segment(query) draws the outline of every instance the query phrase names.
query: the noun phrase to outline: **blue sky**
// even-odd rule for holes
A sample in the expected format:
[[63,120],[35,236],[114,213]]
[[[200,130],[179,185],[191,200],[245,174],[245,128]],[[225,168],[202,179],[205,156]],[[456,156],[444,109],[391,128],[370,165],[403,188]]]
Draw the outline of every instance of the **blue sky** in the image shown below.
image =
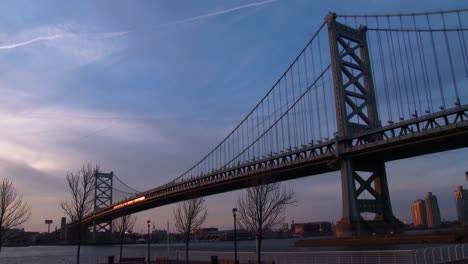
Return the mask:
[[[465,7],[461,1],[347,1],[322,2],[293,0],[273,1],[124,1],[15,1],[0,2],[0,118],[2,126],[0,133],[0,176],[12,178],[19,190],[32,205],[33,218],[23,227],[34,230],[46,230],[43,219],[50,218],[57,224],[63,214],[58,203],[67,197],[65,177],[67,171],[78,169],[84,162],[98,163],[105,171],[113,171],[123,180],[138,190],[145,190],[168,182],[195,163],[214,146],[234,127],[265,93],[311,37],[329,11],[340,13],[376,13],[430,11]],[[410,207],[413,200],[424,196],[428,190],[438,196],[443,217],[455,219],[453,192],[458,185],[466,184],[464,178],[467,150],[459,150],[450,152],[387,163],[393,209],[398,218],[410,221]],[[298,206],[289,208],[287,221],[339,220],[341,213],[340,179],[338,172],[286,182],[285,186],[296,191]],[[233,192],[206,198],[209,212],[206,226],[230,227],[230,210],[240,192]],[[171,206],[140,212],[137,231],[148,218],[162,228],[171,217]]]

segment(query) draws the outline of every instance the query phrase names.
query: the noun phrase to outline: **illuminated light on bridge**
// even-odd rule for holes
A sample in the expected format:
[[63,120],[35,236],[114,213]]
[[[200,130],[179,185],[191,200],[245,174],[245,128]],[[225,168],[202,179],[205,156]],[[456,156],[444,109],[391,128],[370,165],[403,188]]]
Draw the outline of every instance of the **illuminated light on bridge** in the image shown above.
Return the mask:
[[128,201],[125,202],[114,206],[113,209],[117,209],[127,206],[140,202],[146,199],[145,198],[144,196],[142,197],[141,197]]

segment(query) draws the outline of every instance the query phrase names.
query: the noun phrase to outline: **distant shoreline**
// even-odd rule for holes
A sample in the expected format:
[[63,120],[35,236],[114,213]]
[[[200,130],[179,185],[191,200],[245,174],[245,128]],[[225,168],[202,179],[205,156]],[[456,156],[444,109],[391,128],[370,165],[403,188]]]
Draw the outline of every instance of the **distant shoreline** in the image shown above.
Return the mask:
[[436,231],[430,234],[414,235],[402,234],[382,236],[383,235],[373,236],[365,236],[357,238],[342,238],[320,239],[321,240],[313,239],[302,239],[295,242],[295,247],[308,247],[331,246],[354,246],[358,247],[369,246],[397,245],[408,244],[439,244],[462,243],[468,243],[468,228],[464,228],[460,230],[443,231]]

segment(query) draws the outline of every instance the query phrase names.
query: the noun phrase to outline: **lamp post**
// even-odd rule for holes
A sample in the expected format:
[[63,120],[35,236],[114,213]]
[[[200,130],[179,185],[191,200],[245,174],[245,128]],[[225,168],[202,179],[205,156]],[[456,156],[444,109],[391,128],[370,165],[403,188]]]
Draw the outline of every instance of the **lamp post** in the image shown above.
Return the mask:
[[233,263],[237,264],[237,237],[236,222],[236,218],[237,210],[238,209],[234,208],[232,210],[234,221],[234,246],[235,258],[235,262]]
[[149,220],[147,221],[148,231],[148,263],[150,263],[150,227],[151,221]]

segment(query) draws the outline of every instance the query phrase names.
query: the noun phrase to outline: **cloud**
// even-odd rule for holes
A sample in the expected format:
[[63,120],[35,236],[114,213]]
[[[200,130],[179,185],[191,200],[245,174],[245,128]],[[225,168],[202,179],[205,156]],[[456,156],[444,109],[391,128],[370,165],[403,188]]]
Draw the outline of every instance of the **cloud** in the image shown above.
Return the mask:
[[72,34],[57,34],[55,35],[54,35],[38,37],[22,42],[20,42],[12,44],[0,46],[0,49],[12,49],[27,45],[37,42],[41,41],[57,39],[61,38],[72,37],[76,35]]
[[122,37],[129,34],[141,31],[152,30],[158,29],[170,26],[185,24],[209,18],[227,14],[238,11],[244,9],[261,6],[273,3],[280,0],[267,0],[265,1],[256,2],[239,6],[219,11],[209,13],[201,15],[195,16],[150,27],[141,29],[140,30],[136,29],[125,31],[121,31],[98,33],[89,33],[85,32],[81,33],[72,33],[66,32],[59,34],[44,35],[40,36],[30,37],[29,39],[17,42],[13,41],[13,43],[0,45],[0,50],[14,49],[30,45],[39,42],[44,42],[54,40],[64,39],[73,37],[76,38],[86,38],[91,36],[94,39],[108,39]]
[[264,1],[247,4],[231,8],[202,15],[196,16],[191,17],[180,20],[162,24],[154,28],[157,28],[175,25],[184,24],[204,19],[208,18],[222,15],[226,14],[240,10],[269,4],[279,1],[280,0],[266,0],[268,1]]

